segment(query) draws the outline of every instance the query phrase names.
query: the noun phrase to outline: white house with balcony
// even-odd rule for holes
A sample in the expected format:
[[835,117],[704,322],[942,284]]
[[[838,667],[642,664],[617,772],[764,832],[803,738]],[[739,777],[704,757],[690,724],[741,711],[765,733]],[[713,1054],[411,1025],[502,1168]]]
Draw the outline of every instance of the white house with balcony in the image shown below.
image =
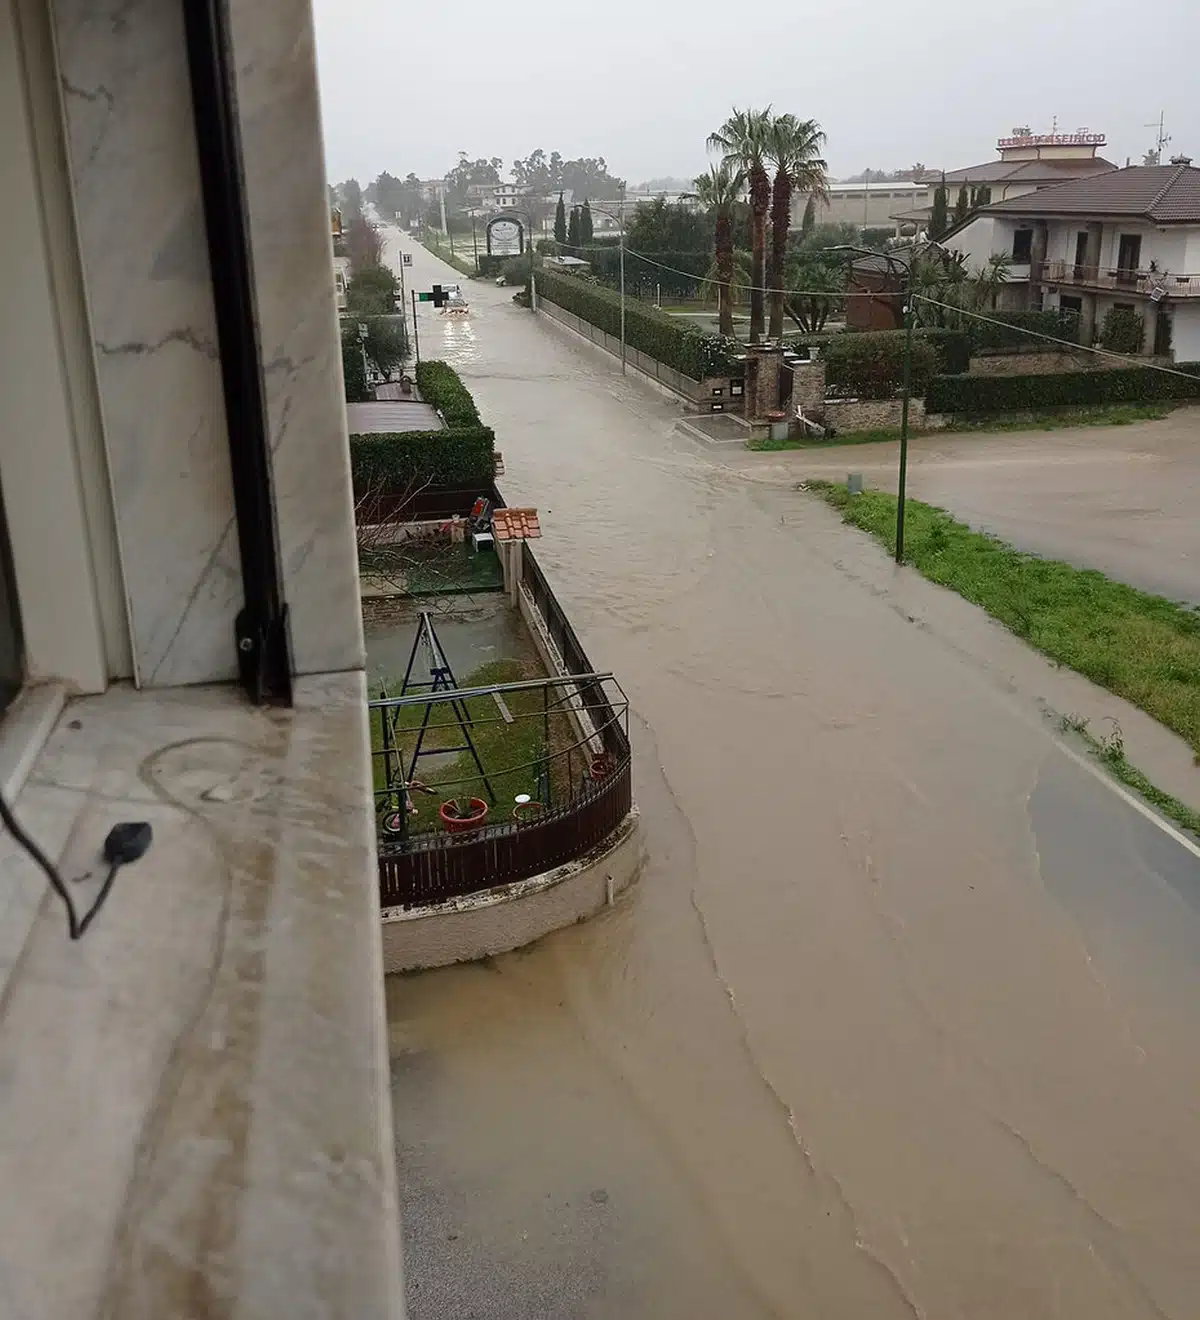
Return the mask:
[[1002,307],[1068,308],[1080,312],[1082,341],[1092,343],[1113,307],[1135,311],[1146,322],[1143,353],[1172,354],[1178,362],[1200,360],[1200,170],[1182,155],[1166,165],[1127,167],[986,206],[943,240],[948,248],[965,253],[970,270],[981,268],[994,253],[1010,258],[1009,282],[1000,298]]

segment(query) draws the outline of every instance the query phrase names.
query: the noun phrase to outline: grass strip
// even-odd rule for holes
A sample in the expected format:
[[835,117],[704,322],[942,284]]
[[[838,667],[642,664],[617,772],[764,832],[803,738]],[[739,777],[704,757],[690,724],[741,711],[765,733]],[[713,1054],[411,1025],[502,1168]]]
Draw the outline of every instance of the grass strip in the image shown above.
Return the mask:
[[463,275],[470,277],[475,275],[474,261],[469,262],[461,258],[447,247],[442,247],[433,236],[428,235],[422,240],[422,245],[434,255]]
[[1153,784],[1144,773],[1130,763],[1125,757],[1123,736],[1120,725],[1115,719],[1111,721],[1113,728],[1109,734],[1099,737],[1090,731],[1087,720],[1077,716],[1063,716],[1059,724],[1063,732],[1076,734],[1117,780],[1137,793],[1164,815],[1183,828],[1200,837],[1200,813]]
[[[906,561],[929,579],[966,597],[1050,658],[1134,704],[1186,740],[1195,752],[1200,752],[1200,612],[1111,580],[1102,574],[1024,553],[997,539],[971,530],[941,509],[911,498],[906,505]],[[813,481],[808,486],[839,511],[846,522],[867,531],[894,553],[897,497],[874,490],[851,496],[844,487]]]

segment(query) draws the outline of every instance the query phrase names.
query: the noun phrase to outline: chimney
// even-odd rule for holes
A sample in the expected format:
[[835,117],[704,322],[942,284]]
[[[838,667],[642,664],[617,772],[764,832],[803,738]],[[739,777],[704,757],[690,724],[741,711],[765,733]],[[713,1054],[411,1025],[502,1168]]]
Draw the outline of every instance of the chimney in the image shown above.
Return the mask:
[[1177,166],[1192,166],[1192,157],[1180,154],[1170,158],[1170,164]]

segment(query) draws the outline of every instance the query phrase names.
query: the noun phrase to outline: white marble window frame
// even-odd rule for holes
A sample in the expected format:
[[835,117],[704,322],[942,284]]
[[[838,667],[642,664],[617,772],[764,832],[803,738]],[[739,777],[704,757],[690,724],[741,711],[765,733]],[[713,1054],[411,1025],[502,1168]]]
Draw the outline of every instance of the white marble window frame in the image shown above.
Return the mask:
[[[66,161],[56,63],[47,14],[37,0],[0,0],[0,178],[5,182],[7,234],[20,256],[21,285],[0,309],[0,361],[0,474],[24,643],[27,684],[61,683],[72,693],[102,693],[111,678],[133,676],[124,589]],[[7,742],[20,738],[19,725],[0,732]]]

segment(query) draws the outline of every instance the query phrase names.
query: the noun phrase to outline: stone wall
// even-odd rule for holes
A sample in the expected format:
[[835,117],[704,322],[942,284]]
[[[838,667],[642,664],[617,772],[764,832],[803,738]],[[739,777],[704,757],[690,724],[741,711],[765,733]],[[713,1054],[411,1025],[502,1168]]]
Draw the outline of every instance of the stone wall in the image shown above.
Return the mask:
[[823,359],[813,362],[801,363],[793,366],[793,406],[799,408],[806,417],[819,419],[823,415],[826,377],[826,367]]
[[[851,434],[862,431],[891,430],[899,431],[901,423],[902,399],[882,400],[828,400],[824,403],[826,424],[833,427],[838,434]],[[911,398],[909,412],[910,430],[919,430],[925,428],[925,406],[923,398]]]
[[1102,369],[1120,365],[1109,359],[1089,352],[1050,351],[981,354],[970,358],[969,375],[1028,375]]

